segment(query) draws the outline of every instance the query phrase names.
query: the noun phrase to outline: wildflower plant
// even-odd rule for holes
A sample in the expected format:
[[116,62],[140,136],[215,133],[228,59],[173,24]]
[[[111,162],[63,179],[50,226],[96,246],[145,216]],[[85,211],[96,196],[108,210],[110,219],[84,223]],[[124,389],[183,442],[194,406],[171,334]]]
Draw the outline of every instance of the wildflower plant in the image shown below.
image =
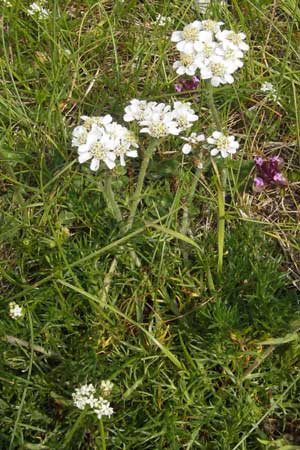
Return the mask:
[[111,395],[114,384],[109,380],[102,380],[100,386],[100,391],[101,395],[98,395],[95,386],[92,384],[86,384],[76,388],[72,396],[74,404],[78,409],[82,410],[86,410],[95,414],[97,418],[100,422],[100,431],[102,446],[102,450],[106,450],[106,440],[102,418],[106,417],[110,418],[114,412],[113,408],[110,406],[110,402],[106,399]]

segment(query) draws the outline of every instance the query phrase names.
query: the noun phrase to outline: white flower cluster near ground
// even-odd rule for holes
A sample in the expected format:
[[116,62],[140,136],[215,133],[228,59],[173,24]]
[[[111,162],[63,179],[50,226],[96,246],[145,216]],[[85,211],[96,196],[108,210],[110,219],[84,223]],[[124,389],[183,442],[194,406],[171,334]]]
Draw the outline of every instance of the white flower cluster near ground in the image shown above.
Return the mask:
[[97,171],[99,167],[102,160],[110,170],[116,166],[116,159],[119,158],[121,166],[125,166],[125,156],[132,157],[138,157],[137,149],[138,145],[134,134],[125,127],[113,121],[110,115],[96,117],[82,116],[83,124],[74,128],[72,135],[72,146],[77,147],[79,156],[79,162],[83,163],[91,159],[90,170]]
[[164,16],[160,14],[158,14],[155,21],[155,24],[159,26],[163,26],[167,25],[167,24],[172,22],[172,18],[170,17]]
[[210,80],[212,86],[218,86],[221,84],[233,83],[234,79],[232,75],[236,70],[243,66],[243,60],[244,52],[248,50],[249,46],[245,41],[246,35],[243,33],[237,33],[231,30],[221,30],[222,22],[218,22],[211,20],[197,20],[184,27],[182,31],[175,31],[172,33],[171,40],[176,43],[176,47],[180,54],[180,59],[174,63],[173,67],[179,75],[186,74],[192,76],[199,70],[201,78]]
[[157,138],[166,137],[170,135],[178,135],[183,131],[189,129],[198,118],[193,109],[191,108],[190,103],[174,102],[173,108],[165,103],[149,102],[142,100],[133,99],[125,109],[124,119],[126,122],[137,121],[141,128],[140,132],[149,134],[151,136]]
[[9,314],[11,318],[15,320],[21,318],[23,315],[23,308],[16,303],[14,302],[10,302],[9,305]]
[[268,82],[264,82],[261,86],[260,91],[265,93],[267,97],[273,100],[273,101],[277,101],[278,99],[278,93],[275,87],[272,83]]
[[32,5],[31,3],[27,11],[28,15],[36,17],[38,20],[47,18],[49,15],[49,11],[46,6],[47,6],[46,2],[45,0],[41,0],[37,2],[33,2]]
[[95,396],[96,392],[96,388],[91,384],[86,385],[82,385],[80,388],[76,388],[74,393],[72,395],[75,406],[81,410],[85,409],[86,406],[90,407],[100,420],[104,415],[109,417],[114,413],[113,409],[110,405],[110,403],[107,399],[103,398],[107,396],[111,393],[113,387],[113,383],[108,380],[103,380],[101,383],[101,390],[103,396]]

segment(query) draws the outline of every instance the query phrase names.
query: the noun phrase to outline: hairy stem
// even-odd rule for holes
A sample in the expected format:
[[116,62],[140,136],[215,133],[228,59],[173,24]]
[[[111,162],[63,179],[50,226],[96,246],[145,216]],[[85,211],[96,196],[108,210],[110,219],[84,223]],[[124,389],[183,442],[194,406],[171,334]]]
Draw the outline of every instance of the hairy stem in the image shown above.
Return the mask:
[[208,100],[208,104],[216,130],[221,131],[222,129],[222,122],[218,111],[215,103],[214,96],[213,86],[208,81],[207,86]]
[[[225,236],[225,207],[226,187],[227,169],[223,165],[219,174],[218,170],[216,166],[214,168],[216,172],[218,180],[217,188],[218,208],[218,272],[221,273],[223,269],[224,246]],[[208,101],[209,107],[215,127],[217,131],[222,131],[222,122],[214,100],[213,88],[209,82],[208,84]]]
[[142,189],[143,191],[144,182],[148,166],[151,159],[153,155],[158,143],[158,139],[153,139],[146,150],[141,166],[140,170],[136,189],[134,193],[129,216],[126,228],[126,231],[128,231],[132,228],[137,209],[138,206],[141,199]]
[[185,235],[187,234],[187,231],[189,227],[190,222],[189,211],[192,205],[197,186],[202,172],[202,169],[198,168],[195,173],[194,176],[192,184],[190,187],[189,194],[185,205],[183,211],[182,223],[181,228],[181,233]]
[[100,419],[99,425],[101,440],[101,446],[100,450],[106,450],[106,439],[103,423],[102,419]]
[[116,219],[120,222],[122,221],[122,216],[121,211],[115,199],[115,197],[112,188],[112,176],[108,174],[105,178],[104,187],[104,192],[107,204],[107,205],[111,210],[113,213]]

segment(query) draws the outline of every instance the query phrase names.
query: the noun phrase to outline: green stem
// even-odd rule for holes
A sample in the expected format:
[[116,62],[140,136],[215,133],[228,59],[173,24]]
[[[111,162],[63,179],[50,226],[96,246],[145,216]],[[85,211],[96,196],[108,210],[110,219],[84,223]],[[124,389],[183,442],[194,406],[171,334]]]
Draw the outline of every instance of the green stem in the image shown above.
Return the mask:
[[224,246],[225,234],[225,206],[224,191],[221,185],[218,184],[218,188],[217,186],[218,192],[218,273],[222,273],[223,267]]
[[136,213],[137,208],[140,201],[145,178],[147,169],[150,161],[153,155],[158,143],[158,139],[154,139],[149,145],[145,152],[145,154],[141,166],[140,170],[136,189],[134,193],[129,216],[126,228],[126,231],[129,231],[132,227]]
[[107,205],[112,211],[115,217],[119,222],[122,221],[122,216],[121,211],[115,199],[115,197],[112,188],[112,176],[108,174],[105,178],[104,187],[104,192]]
[[208,103],[209,107],[212,117],[213,121],[217,131],[222,131],[222,122],[218,111],[215,104],[213,86],[208,81],[207,85],[208,99]]
[[189,225],[190,220],[189,216],[189,212],[190,208],[192,205],[197,186],[200,176],[202,172],[202,169],[198,168],[195,174],[194,173],[194,178],[191,186],[190,186],[188,198],[186,204],[184,208],[182,221],[181,232],[182,234],[186,235]]
[[102,419],[100,419],[99,428],[100,428],[101,444],[101,450],[106,450],[106,439],[103,423]]
[[[218,180],[217,183],[218,213],[218,273],[222,273],[223,267],[224,248],[225,232],[225,205],[226,187],[227,169],[223,166],[221,169],[221,173],[220,175],[216,166],[215,168]],[[208,82],[207,86],[208,98],[208,102],[215,128],[219,131],[222,131],[222,122],[214,100],[213,86]]]

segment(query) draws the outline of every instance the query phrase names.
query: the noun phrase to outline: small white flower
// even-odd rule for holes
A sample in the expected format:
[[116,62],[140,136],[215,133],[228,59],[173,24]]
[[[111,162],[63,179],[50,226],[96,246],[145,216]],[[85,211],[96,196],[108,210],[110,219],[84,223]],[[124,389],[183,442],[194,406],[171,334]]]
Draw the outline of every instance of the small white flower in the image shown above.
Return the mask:
[[83,126],[79,126],[75,127],[72,133],[72,145],[73,147],[77,147],[81,145],[86,143],[87,138],[88,134],[87,129]]
[[149,102],[143,100],[133,99],[127,107],[125,107],[125,114],[123,118],[126,122],[136,121],[140,121],[144,119],[144,114],[147,107],[149,107]]
[[113,152],[113,143],[111,137],[102,129],[97,125],[93,124],[91,130],[88,134],[87,138],[86,143],[79,146],[78,147],[79,158],[78,159],[79,163],[83,163],[91,159],[90,169],[93,171],[98,171],[101,160],[105,163],[109,169],[113,169],[115,166],[115,162],[116,156]]
[[243,53],[239,48],[234,46],[230,41],[224,41],[220,43],[220,44],[216,49],[215,51],[217,55],[223,57],[224,61],[228,64],[233,67],[235,67],[234,71],[243,66],[242,57],[243,59]]
[[202,25],[200,21],[194,21],[184,27],[182,31],[176,31],[172,33],[171,40],[177,43],[176,47],[180,52],[188,54],[193,54],[195,47],[195,43],[205,41],[208,39],[212,39],[212,35],[210,31],[204,30],[202,29]]
[[112,407],[110,407],[110,402],[105,399],[104,399],[101,397],[100,396],[97,400],[97,401],[93,408],[96,415],[97,415],[98,419],[100,419],[104,416],[110,417],[114,412]]
[[209,59],[207,64],[202,65],[200,69],[201,71],[201,77],[204,79],[210,79],[211,84],[216,87],[222,84],[230,83],[230,84],[234,82],[234,77],[233,79],[232,74],[236,69],[236,65],[229,61],[225,61],[221,56],[215,55]]
[[9,314],[11,318],[15,320],[21,318],[23,315],[23,308],[16,303],[14,302],[10,302],[9,305]]
[[81,118],[84,122],[83,126],[88,130],[90,130],[91,129],[93,124],[95,124],[99,126],[105,126],[110,123],[112,122],[112,116],[108,114],[104,116],[87,116],[85,115],[81,116]]
[[12,3],[8,0],[2,0],[4,6],[8,7],[12,7]]
[[[91,383],[87,385],[83,385],[79,388],[76,388],[74,393],[72,395],[73,401],[75,406],[81,410],[85,409],[86,405],[87,406],[92,409],[100,420],[104,415],[109,417],[114,413],[113,409],[110,405],[109,401],[100,396],[101,397],[95,397],[96,389]],[[107,396],[110,392],[114,384],[107,380],[102,382],[101,385],[103,394],[106,388]]]
[[209,19],[201,22],[202,26],[202,29],[210,32],[214,34],[220,32],[220,27],[224,24],[223,22],[219,22]]
[[231,30],[224,30],[217,33],[216,34],[216,38],[220,41],[229,41],[237,48],[244,52],[245,51],[249,50],[249,45],[245,42],[244,41],[246,37],[245,33],[237,33]]
[[105,397],[110,395],[114,386],[114,382],[113,384],[110,380],[102,380],[100,385],[103,397],[104,395]]
[[275,87],[272,83],[268,82],[264,82],[261,87],[260,90],[262,92],[266,93],[266,98],[274,101],[281,106],[281,104],[279,100],[279,96],[277,91]]
[[201,63],[201,59],[199,58],[197,53],[194,50],[194,52],[190,54],[180,53],[180,57],[179,61],[175,61],[173,65],[173,67],[178,75],[182,75],[187,74],[185,75],[193,76],[198,68],[199,68],[199,64]]
[[172,113],[169,112],[164,114],[163,116],[157,112],[152,114],[152,117],[148,116],[147,120],[140,121],[143,128],[139,131],[142,133],[146,133],[156,138],[165,137],[169,135],[177,135],[181,132],[179,131],[177,123],[174,119]]
[[172,19],[169,17],[164,16],[160,14],[158,14],[155,21],[155,24],[159,26],[164,26],[169,23],[172,22]]
[[48,17],[49,15],[49,10],[45,7],[45,1],[41,0],[39,2],[35,2],[30,5],[28,10],[27,11],[28,15],[32,16],[36,16],[37,19],[44,19]]
[[95,401],[95,399],[94,395],[96,391],[95,387],[91,384],[87,384],[89,385],[83,385],[79,388],[76,388],[74,393],[72,394],[73,400],[74,403],[76,407],[82,410],[88,405],[89,406],[93,405]]
[[177,123],[178,128],[180,132],[185,130],[189,128],[194,124],[192,123],[198,120],[198,116],[196,115],[194,111],[191,107],[189,102],[185,103],[178,101],[174,103],[174,104],[172,115],[174,119]]
[[215,146],[211,151],[211,155],[214,156],[218,155],[220,152],[223,159],[232,154],[235,154],[237,150],[239,147],[239,143],[236,141],[234,136],[227,136],[222,133],[223,132],[215,131],[211,136],[207,138],[207,142],[212,145]]
[[193,147],[196,146],[201,142],[205,141],[205,137],[204,134],[201,134],[197,135],[194,131],[190,136],[186,137],[181,137],[182,140],[186,141],[182,148],[182,152],[185,154],[189,154],[192,150]]

